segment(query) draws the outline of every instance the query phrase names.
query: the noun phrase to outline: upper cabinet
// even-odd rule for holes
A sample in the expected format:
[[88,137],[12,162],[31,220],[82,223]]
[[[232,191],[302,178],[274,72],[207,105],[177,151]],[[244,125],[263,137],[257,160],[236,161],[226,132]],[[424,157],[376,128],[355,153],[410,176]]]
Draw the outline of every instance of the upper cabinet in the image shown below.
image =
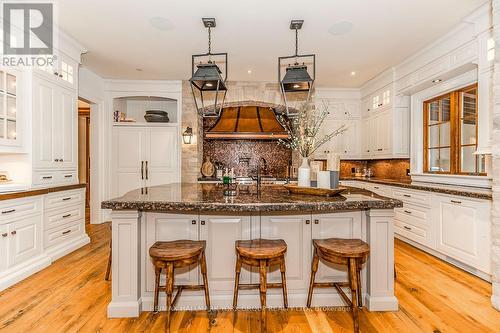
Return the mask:
[[22,109],[21,105],[22,101],[22,90],[20,86],[22,80],[21,76],[21,72],[11,68],[0,67],[0,153],[5,152],[22,152],[23,144],[24,125],[22,115]]
[[35,68],[35,72],[40,76],[53,82],[70,88],[77,89],[78,77],[77,79],[78,67],[78,63],[63,53],[59,53],[52,62],[48,62],[43,65],[45,66],[39,66]]

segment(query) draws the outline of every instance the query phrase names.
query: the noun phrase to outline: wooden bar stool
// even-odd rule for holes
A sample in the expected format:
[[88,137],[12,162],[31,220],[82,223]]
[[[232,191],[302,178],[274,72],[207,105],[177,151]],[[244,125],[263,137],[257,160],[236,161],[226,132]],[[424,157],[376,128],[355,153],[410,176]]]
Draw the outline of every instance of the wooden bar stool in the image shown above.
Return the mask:
[[[368,257],[370,252],[368,244],[359,239],[347,239],[332,238],[328,239],[313,239],[314,251],[314,255],[312,264],[309,290],[307,302],[307,307],[311,306],[312,295],[314,287],[334,287],[338,292],[346,304],[351,307],[354,325],[354,332],[359,332],[358,307],[362,307],[362,303],[361,280],[360,275],[361,267]],[[314,283],[315,275],[318,269],[318,264],[320,259],[330,263],[348,265],[348,282]],[[350,287],[352,295],[352,302],[347,296],[341,288],[343,287]]]
[[[284,240],[254,239],[256,240],[239,240],[235,242],[236,254],[237,254],[235,282],[233,300],[233,309],[237,308],[238,289],[259,289],[260,293],[262,324],[265,329],[266,307],[266,296],[267,288],[281,288],[283,293],[284,307],[288,308],[287,292],[286,288],[285,263],[284,257],[287,250],[287,245]],[[260,279],[259,284],[240,284],[239,280],[242,264],[259,267],[259,271]],[[278,264],[280,268],[282,283],[267,283],[267,267]]]
[[[158,311],[158,299],[160,291],[165,291],[167,296],[166,305],[167,316],[166,325],[166,331],[170,332],[170,324],[171,308],[175,305],[182,290],[204,290],[206,306],[208,312],[210,309],[210,303],[207,274],[205,253],[206,241],[178,240],[177,241],[161,242],[154,243],[149,250],[155,269],[154,313]],[[174,286],[174,268],[179,268],[191,265],[199,262],[203,279],[203,285],[178,285]],[[160,276],[162,269],[166,269],[166,286],[160,286]],[[173,288],[177,288],[177,292],[172,301]]]

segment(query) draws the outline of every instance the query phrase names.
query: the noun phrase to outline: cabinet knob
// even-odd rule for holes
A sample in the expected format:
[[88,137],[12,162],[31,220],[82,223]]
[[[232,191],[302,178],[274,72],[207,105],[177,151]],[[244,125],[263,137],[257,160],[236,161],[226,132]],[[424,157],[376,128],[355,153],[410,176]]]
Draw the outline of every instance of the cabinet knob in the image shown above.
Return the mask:
[[200,225],[205,225],[205,221],[202,220],[200,223],[202,224]]
[[58,76],[60,74],[58,72],[54,72],[54,75]]
[[315,219],[314,222],[315,224],[319,224],[319,220],[317,219]]
[[15,231],[13,231],[12,230],[11,235],[15,235],[18,233]]
[[54,159],[55,162],[59,162],[59,159]]
[[306,220],[305,222],[308,226],[310,224],[310,220]]
[[61,159],[58,161],[62,162],[65,160]]
[[6,237],[9,235],[6,233],[4,233],[3,232],[2,237]]
[[196,224],[196,220],[192,220],[191,222],[194,226]]
[[59,74],[59,77],[62,78],[64,76],[61,74]]

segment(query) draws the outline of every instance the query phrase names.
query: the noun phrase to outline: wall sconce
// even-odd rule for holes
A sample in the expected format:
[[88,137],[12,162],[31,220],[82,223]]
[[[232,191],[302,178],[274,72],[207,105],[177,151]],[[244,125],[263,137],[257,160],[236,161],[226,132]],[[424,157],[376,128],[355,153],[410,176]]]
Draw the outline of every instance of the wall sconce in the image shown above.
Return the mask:
[[185,131],[184,131],[182,135],[184,144],[191,144],[193,136],[193,132],[192,128],[188,126]]

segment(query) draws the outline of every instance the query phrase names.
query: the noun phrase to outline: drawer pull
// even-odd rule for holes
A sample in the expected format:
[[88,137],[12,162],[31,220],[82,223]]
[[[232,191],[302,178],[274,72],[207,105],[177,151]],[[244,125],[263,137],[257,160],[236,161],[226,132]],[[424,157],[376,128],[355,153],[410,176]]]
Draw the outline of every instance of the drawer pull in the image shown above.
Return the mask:
[[377,150],[377,151],[381,151],[384,150],[380,148],[378,149]]
[[42,179],[51,179],[54,177],[50,176],[43,176]]
[[315,219],[314,222],[315,224],[319,224],[319,220],[317,219]]
[[379,187],[378,186],[374,186],[374,189],[379,189]]
[[7,214],[12,213],[16,211],[16,209],[10,209],[12,210],[2,211],[2,214]]
[[404,210],[404,212],[408,214],[412,214],[412,212],[407,210]]
[[307,225],[310,224],[310,220],[306,220],[305,222]]
[[196,224],[196,220],[192,220],[191,222],[194,226]]
[[462,202],[461,201],[451,200],[451,202],[457,204],[461,204]]
[[72,178],[73,175],[66,175],[63,177],[68,178]]
[[205,225],[205,221],[202,220],[200,223],[202,224],[200,225]]
[[4,233],[3,232],[2,237],[6,237],[9,235],[6,233]]
[[63,234],[64,235],[65,235],[71,232],[71,230],[67,230],[61,233]]
[[66,201],[71,200],[71,197],[65,197],[67,198],[63,198],[62,201]]
[[71,216],[73,214],[65,214],[67,215],[63,215],[62,218],[67,218]]
[[411,227],[405,226],[404,225],[404,229],[408,230],[412,230]]
[[410,198],[412,196],[408,194],[403,194],[404,197],[406,197]]
[[12,230],[11,235],[16,235],[17,233],[17,231],[13,231]]

